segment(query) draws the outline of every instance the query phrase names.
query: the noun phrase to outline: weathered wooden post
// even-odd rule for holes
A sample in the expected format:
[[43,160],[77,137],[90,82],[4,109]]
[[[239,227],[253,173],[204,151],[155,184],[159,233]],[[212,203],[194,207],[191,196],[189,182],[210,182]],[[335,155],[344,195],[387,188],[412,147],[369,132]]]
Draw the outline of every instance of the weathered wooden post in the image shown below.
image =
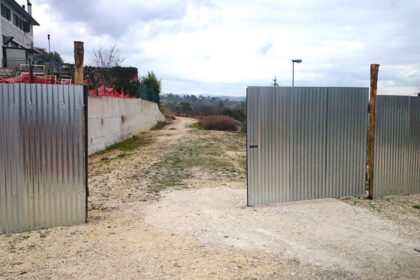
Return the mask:
[[375,109],[376,105],[377,85],[378,78],[379,64],[371,64],[370,69],[370,95],[369,112],[368,135],[368,153],[367,157],[368,171],[368,198],[371,199],[373,198],[373,186],[374,158],[374,150],[375,128]]
[[84,49],[84,43],[80,41],[74,41],[74,53],[75,65],[74,84],[79,85],[83,85],[83,69]]
[[74,53],[75,65],[74,80],[74,84],[83,86],[84,94],[84,101],[83,99],[84,105],[83,120],[84,126],[84,145],[85,179],[86,196],[85,205],[85,220],[87,223],[88,213],[88,198],[89,194],[88,179],[88,91],[87,86],[84,86],[83,75],[84,46],[84,43],[80,41],[74,41]]

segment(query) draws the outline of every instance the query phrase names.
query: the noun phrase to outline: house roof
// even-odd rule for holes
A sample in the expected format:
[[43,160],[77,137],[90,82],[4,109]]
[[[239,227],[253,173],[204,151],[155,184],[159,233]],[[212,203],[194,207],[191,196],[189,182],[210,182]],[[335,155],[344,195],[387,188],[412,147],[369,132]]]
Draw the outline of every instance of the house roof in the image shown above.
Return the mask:
[[25,9],[15,1],[13,0],[5,0],[5,2],[18,11],[33,25],[39,26],[40,25]]

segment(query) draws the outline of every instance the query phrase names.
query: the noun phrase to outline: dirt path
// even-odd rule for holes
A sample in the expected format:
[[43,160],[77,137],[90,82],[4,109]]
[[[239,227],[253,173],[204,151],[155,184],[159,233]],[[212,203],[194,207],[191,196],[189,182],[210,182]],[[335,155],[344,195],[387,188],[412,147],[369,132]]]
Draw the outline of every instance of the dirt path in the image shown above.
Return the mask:
[[[178,118],[174,123],[161,129],[143,133],[124,146],[92,156],[89,160],[89,183],[91,195],[89,199],[89,224],[0,236],[0,279],[292,279],[340,279],[377,278],[375,272],[390,279],[397,275],[411,278],[419,266],[419,253],[409,250],[418,245],[419,212],[407,220],[407,210],[388,216],[355,199],[347,202],[363,207],[355,207],[339,202],[320,204],[300,204],[278,207],[244,208],[245,168],[245,136],[235,133],[197,130],[194,126],[195,119]],[[373,243],[359,244],[362,235],[375,236],[382,247],[375,253]],[[375,220],[373,227],[363,225],[365,219]],[[323,225],[336,225],[330,231],[322,232]],[[387,262],[391,263],[384,273],[377,270]],[[418,195],[408,202],[420,204]],[[351,221],[346,227],[341,214]],[[392,275],[391,268],[398,272]]]

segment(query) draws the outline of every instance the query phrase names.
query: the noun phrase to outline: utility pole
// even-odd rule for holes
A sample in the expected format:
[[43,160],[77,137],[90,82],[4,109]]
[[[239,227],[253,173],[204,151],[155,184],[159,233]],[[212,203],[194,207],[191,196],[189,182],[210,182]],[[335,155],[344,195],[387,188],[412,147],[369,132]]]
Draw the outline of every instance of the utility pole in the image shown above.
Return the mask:
[[377,90],[377,84],[378,78],[379,64],[371,64],[370,69],[370,95],[369,112],[368,135],[368,156],[367,160],[368,168],[368,198],[371,199],[373,198],[373,190],[374,184],[373,180],[374,164],[374,150],[375,128],[375,113]]
[[74,84],[79,85],[83,85],[83,69],[84,49],[84,43],[80,41],[74,41],[74,51],[75,67],[74,80]]

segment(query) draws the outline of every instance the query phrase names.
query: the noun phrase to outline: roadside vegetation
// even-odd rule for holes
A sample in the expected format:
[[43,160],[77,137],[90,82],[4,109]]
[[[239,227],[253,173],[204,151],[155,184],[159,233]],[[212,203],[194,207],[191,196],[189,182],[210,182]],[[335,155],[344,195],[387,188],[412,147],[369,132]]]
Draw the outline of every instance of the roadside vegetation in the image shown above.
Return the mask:
[[96,153],[89,157],[89,176],[104,174],[112,170],[118,166],[120,160],[124,159],[130,156],[140,149],[144,148],[152,142],[152,137],[147,134],[144,133],[131,137],[125,140],[114,144],[108,147],[104,150]]
[[199,119],[222,115],[232,119],[237,130],[245,132],[246,130],[246,103],[244,97],[217,97],[188,95],[166,94],[161,97],[163,105],[171,110],[175,115],[193,117]]
[[216,130],[231,131],[235,131],[238,129],[236,128],[234,120],[230,117],[223,115],[212,115],[214,116],[210,116],[203,118],[199,119],[198,124],[201,128],[208,130]]
[[150,142],[151,138],[144,135],[137,135],[122,141],[114,144],[106,148],[105,152],[113,151],[114,150],[118,150],[124,152],[129,152],[137,148]]
[[171,123],[170,121],[158,121],[158,123],[151,129],[154,130],[158,130],[163,128]]

